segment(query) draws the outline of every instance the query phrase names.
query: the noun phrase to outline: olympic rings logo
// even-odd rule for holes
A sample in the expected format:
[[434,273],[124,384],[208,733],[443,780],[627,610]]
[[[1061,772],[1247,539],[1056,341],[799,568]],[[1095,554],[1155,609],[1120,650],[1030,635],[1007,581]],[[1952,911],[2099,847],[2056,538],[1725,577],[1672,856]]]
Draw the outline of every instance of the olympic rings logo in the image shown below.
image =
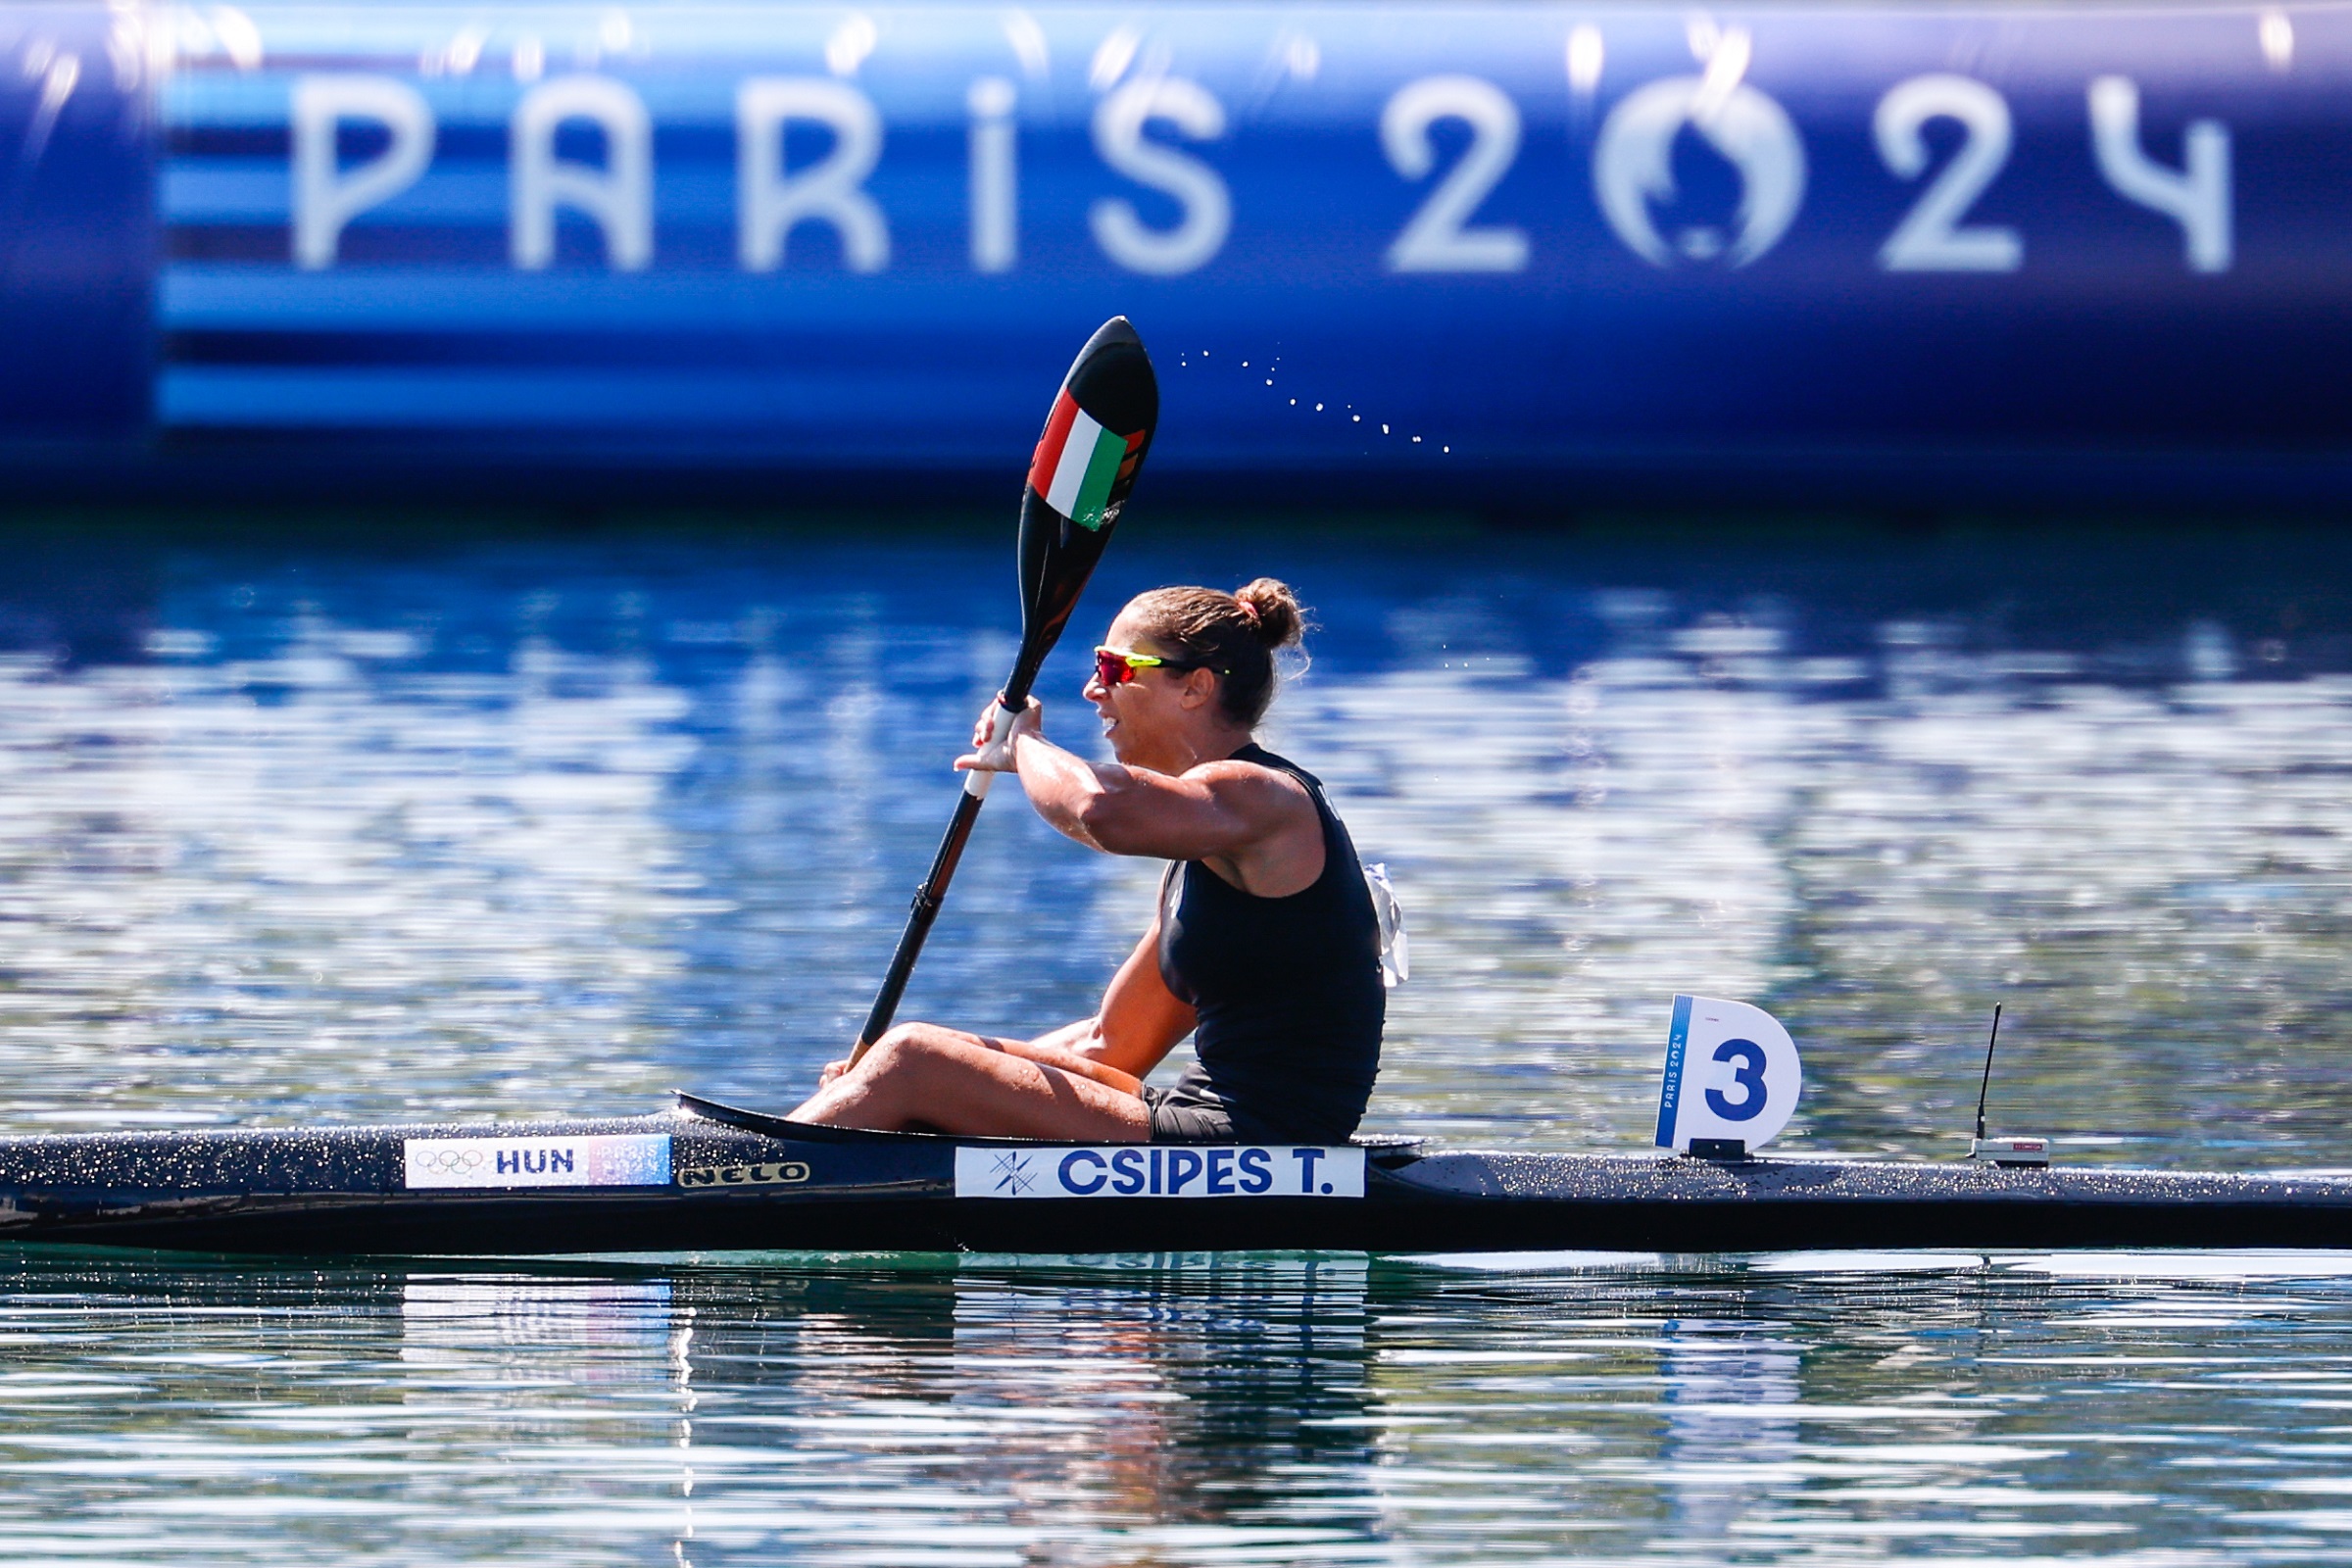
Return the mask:
[[426,1172],[441,1174],[467,1174],[481,1170],[485,1163],[485,1156],[480,1151],[443,1148],[423,1152],[421,1155],[411,1155],[414,1162]]

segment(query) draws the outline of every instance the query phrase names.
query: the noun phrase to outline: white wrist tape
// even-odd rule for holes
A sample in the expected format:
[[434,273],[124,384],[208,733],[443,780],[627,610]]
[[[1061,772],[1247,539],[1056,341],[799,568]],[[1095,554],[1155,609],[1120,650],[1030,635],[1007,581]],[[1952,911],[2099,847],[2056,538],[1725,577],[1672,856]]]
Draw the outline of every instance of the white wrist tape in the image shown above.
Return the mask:
[[[1008,770],[1012,767],[1011,736],[1016,715],[1000,703],[992,708],[988,740],[977,750],[977,756],[994,767]],[[966,771],[964,789],[966,794],[984,799],[995,775],[993,771],[978,768]]]

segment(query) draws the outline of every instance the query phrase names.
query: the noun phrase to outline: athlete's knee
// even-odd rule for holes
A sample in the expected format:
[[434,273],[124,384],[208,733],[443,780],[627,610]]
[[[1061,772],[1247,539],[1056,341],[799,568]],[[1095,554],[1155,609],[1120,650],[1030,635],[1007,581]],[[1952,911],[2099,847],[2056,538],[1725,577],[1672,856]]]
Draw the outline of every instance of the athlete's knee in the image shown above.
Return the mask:
[[876,1076],[892,1076],[922,1069],[923,1064],[942,1055],[947,1032],[922,1022],[896,1025],[873,1044],[868,1054],[870,1069]]

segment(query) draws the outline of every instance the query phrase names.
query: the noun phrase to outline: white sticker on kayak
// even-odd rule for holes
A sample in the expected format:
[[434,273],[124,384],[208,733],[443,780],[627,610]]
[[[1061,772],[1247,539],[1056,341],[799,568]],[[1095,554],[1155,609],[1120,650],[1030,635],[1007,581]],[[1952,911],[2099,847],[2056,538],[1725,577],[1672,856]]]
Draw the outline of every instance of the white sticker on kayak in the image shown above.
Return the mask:
[[413,1189],[642,1186],[667,1186],[671,1178],[670,1136],[660,1134],[566,1137],[493,1137],[404,1140],[406,1187]]
[[1363,1197],[1365,1151],[1351,1147],[1267,1146],[1215,1147],[1120,1145],[1103,1147],[994,1149],[958,1148],[956,1156],[956,1192],[961,1198],[1039,1199],[1158,1197],[1196,1198]]

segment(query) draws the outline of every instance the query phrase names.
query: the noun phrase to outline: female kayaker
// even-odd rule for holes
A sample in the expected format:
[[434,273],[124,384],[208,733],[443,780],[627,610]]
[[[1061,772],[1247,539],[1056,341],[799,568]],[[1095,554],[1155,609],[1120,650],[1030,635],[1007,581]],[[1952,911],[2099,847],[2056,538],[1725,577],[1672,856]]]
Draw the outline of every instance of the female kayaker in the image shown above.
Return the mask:
[[[1097,1014],[1029,1041],[994,1039],[927,1022],[894,1027],[853,1068],[836,1061],[794,1119],[834,1125],[1090,1142],[1343,1142],[1357,1127],[1375,1078],[1385,1008],[1377,914],[1348,834],[1312,776],[1251,739],[1276,690],[1275,651],[1300,641],[1299,602],[1285,584],[1261,577],[1233,595],[1198,587],[1163,588],[1138,596],[1113,620],[1084,692],[1100,716],[1115,761],[1094,764],[1049,742],[1034,699],[1002,745],[991,745],[991,705],[957,768],[1015,772],[1034,808],[1060,833],[1101,852],[1171,860],[1153,921],[1110,982]],[[1141,1081],[1195,1028],[1198,1061],[1170,1088]]]

